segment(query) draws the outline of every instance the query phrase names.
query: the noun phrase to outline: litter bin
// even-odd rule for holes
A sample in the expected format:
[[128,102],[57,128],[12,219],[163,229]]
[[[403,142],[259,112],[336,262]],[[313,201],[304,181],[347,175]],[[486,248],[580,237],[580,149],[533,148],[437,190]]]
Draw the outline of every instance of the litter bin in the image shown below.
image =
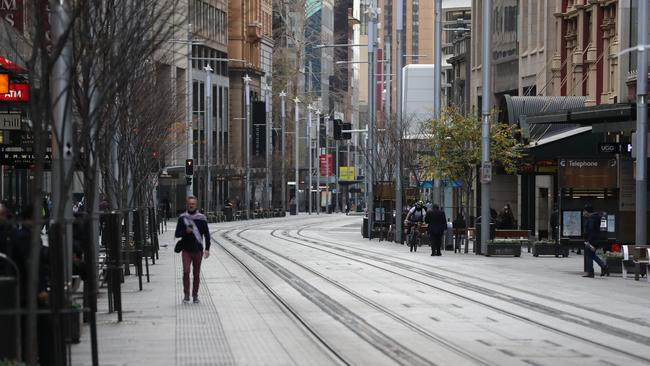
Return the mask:
[[368,238],[368,218],[364,216],[362,226],[361,232],[362,230],[362,237],[364,238]]
[[[475,235],[474,252],[478,255],[486,254],[481,252],[481,224],[480,217],[479,217],[476,222],[475,227]],[[491,222],[490,225],[490,230],[489,234],[490,238],[488,239],[492,240],[494,239],[496,234],[496,230],[495,223]]]
[[233,210],[232,206],[225,206],[223,210],[226,221],[232,221],[234,220],[233,215]]

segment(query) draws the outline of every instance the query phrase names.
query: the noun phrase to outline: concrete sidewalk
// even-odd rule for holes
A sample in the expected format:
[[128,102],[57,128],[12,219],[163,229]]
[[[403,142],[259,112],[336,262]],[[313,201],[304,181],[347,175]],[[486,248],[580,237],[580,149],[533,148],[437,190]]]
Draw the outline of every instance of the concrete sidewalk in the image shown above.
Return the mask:
[[[174,252],[173,224],[160,238],[160,256],[155,265],[150,265],[150,274],[151,282],[144,281],[143,291],[139,291],[137,275],[126,276],[122,286],[123,322],[117,322],[117,313],[108,313],[106,289],[101,289],[98,301],[98,341],[100,365],[189,365],[228,364],[228,354],[220,351],[227,348],[218,317],[207,286],[201,286],[199,297],[202,301],[199,305],[181,303],[182,293],[182,265],[180,256]],[[80,345],[71,345],[72,365],[91,365],[90,334],[88,325],[84,323]]]

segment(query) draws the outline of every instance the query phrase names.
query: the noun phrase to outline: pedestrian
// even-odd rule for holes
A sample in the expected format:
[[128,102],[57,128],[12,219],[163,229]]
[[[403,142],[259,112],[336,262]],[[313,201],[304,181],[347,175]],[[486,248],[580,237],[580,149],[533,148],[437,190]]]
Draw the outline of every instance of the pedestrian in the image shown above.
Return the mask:
[[441,256],[442,237],[447,229],[447,222],[444,211],[440,210],[439,206],[433,203],[431,210],[428,210],[426,216],[425,221],[428,225],[427,229],[430,237],[432,251],[431,256]]
[[550,225],[552,233],[551,232],[551,237],[554,242],[558,239],[559,229],[559,211],[557,205],[555,203],[553,211],[550,216]]
[[462,212],[463,211],[457,210],[456,218],[453,222],[453,226],[455,237],[455,244],[454,251],[458,250],[459,253],[461,250],[461,243],[464,241],[465,237],[466,221]]
[[199,303],[198,294],[200,279],[200,269],[203,256],[208,259],[210,246],[210,236],[206,216],[198,211],[198,199],[193,196],[189,196],[186,201],[186,206],[187,210],[179,216],[175,234],[176,237],[181,239],[183,243],[182,250],[184,303],[189,303],[190,297],[190,288],[189,284],[190,270],[192,266],[193,278],[192,295],[194,303]]
[[509,204],[506,204],[498,215],[497,220],[497,228],[501,230],[511,230],[515,228],[515,219]]
[[586,273],[582,277],[594,278],[594,273],[593,262],[595,261],[601,268],[601,276],[609,275],[609,268],[597,254],[596,251],[602,236],[601,229],[601,217],[600,213],[596,212],[591,204],[586,204],[583,210],[583,214],[585,225],[584,235],[585,237],[585,267]]
[[345,212],[346,216],[349,215],[351,205],[349,201],[347,201],[345,205]]
[[[11,248],[11,237],[13,229],[12,226],[8,220],[8,213],[6,208],[4,204],[0,204],[0,252],[10,258],[12,257]],[[0,277],[6,275],[10,275],[15,274],[12,266],[8,263],[0,259]]]

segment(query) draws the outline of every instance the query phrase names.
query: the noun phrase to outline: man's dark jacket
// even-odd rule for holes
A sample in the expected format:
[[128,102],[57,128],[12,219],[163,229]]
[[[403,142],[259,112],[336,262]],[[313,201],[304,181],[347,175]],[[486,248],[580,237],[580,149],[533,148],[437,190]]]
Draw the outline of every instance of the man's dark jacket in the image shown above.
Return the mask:
[[600,229],[601,215],[598,213],[591,213],[586,219],[584,232],[585,240],[591,244],[595,246],[603,239],[603,233]]
[[187,229],[186,218],[191,220],[190,225],[192,221],[195,226],[194,230],[198,229],[200,234],[205,240],[205,250],[209,251],[211,243],[210,240],[210,236],[206,216],[200,213],[196,213],[193,215],[187,215],[187,211],[179,216],[175,233],[175,237],[184,239],[186,243],[184,250],[191,252],[203,251],[203,246],[193,233],[187,233]]
[[445,230],[447,229],[447,222],[445,214],[442,210],[438,209],[433,209],[428,211],[426,216],[425,221],[428,225],[428,231],[429,235],[438,236],[443,235]]

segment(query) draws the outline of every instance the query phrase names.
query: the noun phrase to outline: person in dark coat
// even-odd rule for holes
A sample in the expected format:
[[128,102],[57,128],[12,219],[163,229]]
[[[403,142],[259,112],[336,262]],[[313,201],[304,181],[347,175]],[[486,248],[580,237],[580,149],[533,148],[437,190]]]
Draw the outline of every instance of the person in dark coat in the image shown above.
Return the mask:
[[509,204],[506,204],[498,215],[497,221],[498,229],[503,230],[511,230],[515,228],[515,221],[514,216]]
[[467,228],[466,222],[462,212],[459,210],[457,213],[456,218],[453,222],[453,227],[455,235],[455,252],[456,249],[460,252],[461,245],[464,235],[462,230]]
[[432,251],[431,256],[441,256],[441,252],[442,238],[447,227],[447,222],[445,214],[442,210],[440,210],[439,206],[434,204],[431,210],[427,211],[427,214],[425,220],[428,226],[427,230],[430,237]]
[[597,255],[596,251],[602,234],[600,228],[601,217],[600,213],[594,211],[593,205],[587,204],[583,210],[583,215],[585,222],[584,232],[585,240],[585,246],[586,274],[582,277],[594,278],[594,273],[593,262],[595,261],[601,268],[601,276],[609,275],[609,269],[602,259]]

